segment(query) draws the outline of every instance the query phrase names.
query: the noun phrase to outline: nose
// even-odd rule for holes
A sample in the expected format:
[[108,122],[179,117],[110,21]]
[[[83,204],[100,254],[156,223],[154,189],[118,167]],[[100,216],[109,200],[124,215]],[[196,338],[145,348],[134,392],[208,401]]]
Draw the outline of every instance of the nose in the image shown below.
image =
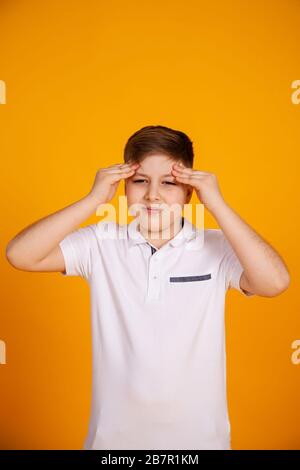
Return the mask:
[[157,201],[161,199],[160,195],[159,190],[155,184],[153,183],[151,183],[148,188],[145,195],[145,199],[151,201]]

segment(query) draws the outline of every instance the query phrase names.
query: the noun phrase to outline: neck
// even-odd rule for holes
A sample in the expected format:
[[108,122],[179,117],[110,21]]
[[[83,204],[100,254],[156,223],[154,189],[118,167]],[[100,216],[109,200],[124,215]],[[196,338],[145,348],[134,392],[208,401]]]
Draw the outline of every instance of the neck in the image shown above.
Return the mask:
[[143,231],[139,224],[139,230],[140,232],[146,240],[154,246],[154,247],[159,248],[165,244],[177,235],[183,227],[184,223],[184,218],[182,217],[178,220],[165,229],[160,231],[156,232],[156,236],[155,238],[150,236],[148,232]]

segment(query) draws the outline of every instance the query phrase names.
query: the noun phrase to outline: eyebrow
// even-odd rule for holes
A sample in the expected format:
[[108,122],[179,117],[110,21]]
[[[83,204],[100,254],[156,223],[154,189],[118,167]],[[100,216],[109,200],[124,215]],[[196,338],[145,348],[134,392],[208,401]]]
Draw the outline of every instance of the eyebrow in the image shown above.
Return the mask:
[[[135,175],[132,176],[138,175],[148,177],[148,175],[138,172],[136,172]],[[166,175],[162,175],[162,177],[175,177],[171,174],[164,174]]]

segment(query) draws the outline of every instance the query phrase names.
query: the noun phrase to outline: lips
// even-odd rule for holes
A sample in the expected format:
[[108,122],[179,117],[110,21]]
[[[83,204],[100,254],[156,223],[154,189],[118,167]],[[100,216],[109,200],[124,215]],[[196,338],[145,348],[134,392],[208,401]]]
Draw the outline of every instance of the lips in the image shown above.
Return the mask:
[[163,211],[162,210],[162,209],[150,207],[146,207],[145,210],[146,210],[148,214],[158,214]]

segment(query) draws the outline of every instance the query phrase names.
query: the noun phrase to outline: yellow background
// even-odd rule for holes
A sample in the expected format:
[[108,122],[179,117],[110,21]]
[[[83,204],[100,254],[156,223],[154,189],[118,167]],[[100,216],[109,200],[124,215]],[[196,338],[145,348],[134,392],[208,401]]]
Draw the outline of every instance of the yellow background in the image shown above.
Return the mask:
[[[299,275],[299,132],[300,106],[292,103],[292,82],[300,78],[299,46],[300,42],[300,2],[295,0],[245,1],[142,1],[0,0],[0,77],[7,85],[7,103],[0,106],[1,198],[1,303],[0,336],[7,346],[7,363],[0,366],[0,448],[7,449],[80,449],[87,432],[91,386],[91,347],[88,285],[79,278],[65,278],[58,273],[29,273],[13,269],[5,259],[5,248],[8,241],[25,226],[78,200],[89,192],[98,168],[122,161],[124,145],[131,134],[145,125],[164,125],[186,132],[194,142],[195,168],[216,173],[223,194],[228,203],[283,256],[290,270],[292,281],[289,289],[276,298],[247,298],[232,289],[228,294],[226,304],[228,399],[234,449],[300,449],[299,406],[300,366],[292,363],[292,342],[300,337],[299,308],[297,290]],[[218,227],[211,215],[205,210],[205,228]],[[96,215],[83,222],[82,226],[99,221]],[[125,190],[122,181],[114,200]]]

